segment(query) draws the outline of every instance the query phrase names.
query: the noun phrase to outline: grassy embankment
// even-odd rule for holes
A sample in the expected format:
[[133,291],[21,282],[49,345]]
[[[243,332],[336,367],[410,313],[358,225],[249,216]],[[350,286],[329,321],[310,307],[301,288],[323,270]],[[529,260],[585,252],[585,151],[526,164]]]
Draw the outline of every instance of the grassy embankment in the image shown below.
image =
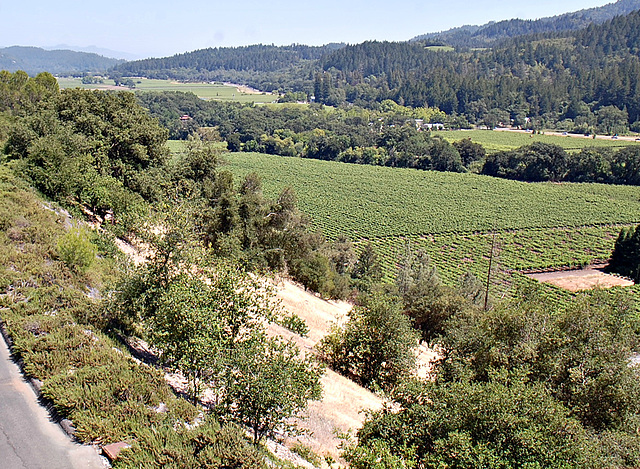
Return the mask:
[[263,457],[245,441],[244,433],[235,426],[222,426],[211,417],[196,427],[189,426],[198,420],[199,410],[182,398],[178,398],[166,383],[161,370],[135,362],[125,347],[108,333],[114,314],[103,297],[111,290],[121,268],[118,251],[108,237],[75,225],[67,213],[42,200],[6,166],[0,166],[0,320],[13,340],[12,352],[21,362],[26,376],[40,380],[42,396],[51,403],[58,417],[72,420],[76,430],[75,435],[80,441],[104,444],[125,440],[134,447],[115,463],[115,468],[160,468],[201,467],[208,464],[229,467],[264,468]]

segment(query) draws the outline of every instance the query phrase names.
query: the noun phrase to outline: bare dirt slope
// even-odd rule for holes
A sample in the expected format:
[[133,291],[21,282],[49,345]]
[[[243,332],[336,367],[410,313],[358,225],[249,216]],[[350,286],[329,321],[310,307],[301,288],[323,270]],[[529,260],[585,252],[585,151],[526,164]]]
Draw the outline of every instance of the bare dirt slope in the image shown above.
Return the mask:
[[592,266],[583,269],[530,274],[528,276],[541,282],[549,283],[573,292],[596,289],[594,288],[609,288],[619,286],[629,286],[634,285],[634,282],[626,278],[609,274],[604,272],[602,266]]
[[[378,396],[348,379],[328,369],[321,381],[323,388],[323,397],[321,401],[311,403],[308,410],[308,418],[298,422],[300,427],[312,433],[297,439],[320,455],[329,454],[337,460],[339,456],[338,445],[340,441],[334,433],[355,430],[361,427],[365,417],[364,411],[381,409],[384,401]],[[302,337],[280,326],[273,324],[269,325],[269,333],[294,342],[304,353],[313,354],[315,345],[330,331],[332,324],[343,324],[351,307],[350,303],[340,301],[325,301],[288,280],[283,280],[276,285],[277,291],[276,295],[286,312],[295,313],[307,323],[309,330],[307,337]]]

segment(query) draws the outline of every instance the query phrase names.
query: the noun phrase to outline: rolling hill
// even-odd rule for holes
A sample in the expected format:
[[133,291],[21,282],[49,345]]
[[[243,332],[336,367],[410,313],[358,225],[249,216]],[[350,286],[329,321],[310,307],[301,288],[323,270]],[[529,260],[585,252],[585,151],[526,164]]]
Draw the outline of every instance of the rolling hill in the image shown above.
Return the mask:
[[124,61],[110,58],[93,53],[79,52],[68,50],[47,50],[35,47],[14,46],[0,49],[0,70],[7,70],[11,72],[22,70],[31,75],[46,71],[54,74],[103,72]]
[[617,0],[619,1],[602,6],[535,20],[512,19],[496,22],[492,22],[482,25],[469,25],[450,29],[445,31],[425,34],[412,38],[410,42],[425,41],[436,44],[444,44],[456,47],[468,47],[473,48],[490,47],[500,40],[530,34],[578,30],[585,28],[591,24],[599,24],[618,16],[626,15],[640,8],[640,0]]

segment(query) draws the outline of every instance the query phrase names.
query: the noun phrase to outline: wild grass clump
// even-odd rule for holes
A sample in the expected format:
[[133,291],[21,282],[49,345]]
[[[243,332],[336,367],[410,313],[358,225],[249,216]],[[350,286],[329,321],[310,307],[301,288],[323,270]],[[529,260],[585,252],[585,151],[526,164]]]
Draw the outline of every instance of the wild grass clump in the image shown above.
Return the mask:
[[296,454],[297,454],[305,460],[315,466],[319,468],[322,464],[322,459],[309,447],[299,442],[297,442],[291,447],[291,451]]

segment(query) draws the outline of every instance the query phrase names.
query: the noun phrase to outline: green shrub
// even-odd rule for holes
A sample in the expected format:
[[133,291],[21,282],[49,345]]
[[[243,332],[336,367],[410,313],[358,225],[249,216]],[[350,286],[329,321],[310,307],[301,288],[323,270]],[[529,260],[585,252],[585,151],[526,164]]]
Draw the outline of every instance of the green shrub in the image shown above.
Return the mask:
[[97,249],[95,245],[91,243],[90,239],[91,235],[86,229],[78,228],[73,228],[58,240],[57,247],[57,253],[61,260],[73,271],[79,273],[84,273],[90,268],[94,261],[97,253]]
[[305,338],[309,332],[309,328],[305,321],[296,314],[295,313],[283,317],[280,322],[281,326]]

